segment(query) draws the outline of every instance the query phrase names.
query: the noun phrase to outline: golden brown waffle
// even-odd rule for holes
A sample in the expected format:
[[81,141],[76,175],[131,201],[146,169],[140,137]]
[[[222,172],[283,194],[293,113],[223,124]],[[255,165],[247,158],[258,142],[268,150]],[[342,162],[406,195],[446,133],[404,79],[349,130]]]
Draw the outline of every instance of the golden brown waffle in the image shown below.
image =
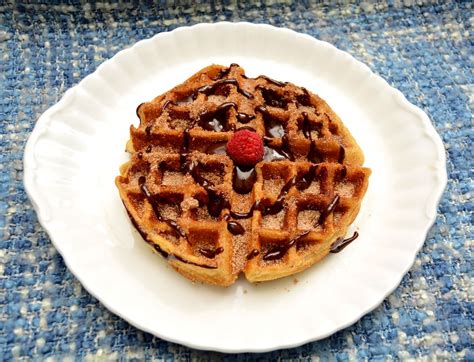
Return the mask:
[[[369,169],[362,167],[363,153],[341,121],[324,100],[302,88],[265,77],[247,78],[242,68],[234,64],[228,67],[214,65],[204,68],[182,84],[136,109],[140,122],[139,128],[131,127],[127,150],[131,155],[130,161],[122,166],[116,182],[120,195],[132,221],[145,240],[177,270],[190,279],[218,285],[231,285],[242,271],[250,282],[275,279],[304,270],[334,250],[342,248],[341,241],[356,216],[368,185]],[[265,157],[254,169],[237,168],[225,152],[225,144],[237,129],[251,128],[265,139]]]

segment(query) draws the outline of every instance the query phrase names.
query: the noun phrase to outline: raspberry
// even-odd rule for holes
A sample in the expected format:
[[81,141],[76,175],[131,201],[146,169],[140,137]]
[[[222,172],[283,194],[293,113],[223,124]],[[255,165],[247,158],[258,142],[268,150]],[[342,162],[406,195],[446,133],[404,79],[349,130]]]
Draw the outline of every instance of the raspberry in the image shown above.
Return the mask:
[[264,154],[264,146],[261,137],[256,133],[249,130],[241,130],[236,132],[227,144],[226,150],[228,154],[237,165],[244,166],[253,166],[261,160]]

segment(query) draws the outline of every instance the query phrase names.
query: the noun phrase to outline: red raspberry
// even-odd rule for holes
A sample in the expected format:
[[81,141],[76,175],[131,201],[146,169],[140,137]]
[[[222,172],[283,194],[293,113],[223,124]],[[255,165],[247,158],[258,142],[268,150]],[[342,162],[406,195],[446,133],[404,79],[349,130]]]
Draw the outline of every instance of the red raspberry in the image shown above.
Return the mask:
[[227,144],[226,150],[228,154],[237,165],[244,166],[253,166],[261,160],[264,154],[264,146],[261,137],[256,133],[249,130],[240,130],[235,133]]

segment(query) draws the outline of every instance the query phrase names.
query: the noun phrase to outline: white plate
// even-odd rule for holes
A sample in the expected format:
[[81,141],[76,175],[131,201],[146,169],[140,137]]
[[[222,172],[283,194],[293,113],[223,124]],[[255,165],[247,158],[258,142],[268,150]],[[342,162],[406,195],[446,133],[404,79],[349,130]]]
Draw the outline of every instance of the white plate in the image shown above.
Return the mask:
[[[425,113],[408,102],[400,92],[392,88],[366,66],[329,44],[299,33],[266,25],[219,23],[183,27],[140,42],[103,63],[96,71],[66,93],[60,101],[41,116],[28,142],[25,152],[24,183],[40,221],[68,266],[88,291],[112,311],[139,328],[165,339],[197,348],[229,352],[262,351],[295,346],[325,337],[353,323],[378,305],[399,283],[412,264],[436,215],[436,207],[446,183],[445,154],[441,141]],[[128,157],[124,150],[131,122],[138,123],[135,111],[137,105],[167,90],[210,63],[227,65],[236,61],[252,76],[263,74],[303,86],[323,97],[341,117],[365,152],[367,164],[373,171],[363,206],[352,228],[359,230],[360,237],[341,253],[331,255],[319,264],[296,276],[254,286],[242,279],[228,289],[191,283],[168,267],[165,261],[152,253],[134,230],[121,203],[114,182],[119,166]]]

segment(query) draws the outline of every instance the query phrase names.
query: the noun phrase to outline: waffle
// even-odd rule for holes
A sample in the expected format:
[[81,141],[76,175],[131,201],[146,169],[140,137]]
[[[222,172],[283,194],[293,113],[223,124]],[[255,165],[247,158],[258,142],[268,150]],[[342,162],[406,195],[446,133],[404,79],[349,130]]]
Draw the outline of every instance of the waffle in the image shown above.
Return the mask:
[[[130,127],[130,138],[126,146],[131,159],[122,166],[115,182],[131,220],[146,242],[158,253],[165,257],[173,268],[191,280],[224,286],[232,284],[242,272],[250,282],[270,280],[293,274],[309,267],[333,251],[338,251],[352,240],[343,238],[357,214],[368,185],[370,169],[362,167],[364,154],[339,118],[322,99],[303,88],[264,77],[248,78],[240,66],[233,64],[229,67],[212,65],[203,69],[181,84],[151,101],[138,106],[139,127]],[[252,129],[264,138],[265,152],[264,159],[253,168],[237,167],[226,153],[225,146],[235,131],[242,128]]]

